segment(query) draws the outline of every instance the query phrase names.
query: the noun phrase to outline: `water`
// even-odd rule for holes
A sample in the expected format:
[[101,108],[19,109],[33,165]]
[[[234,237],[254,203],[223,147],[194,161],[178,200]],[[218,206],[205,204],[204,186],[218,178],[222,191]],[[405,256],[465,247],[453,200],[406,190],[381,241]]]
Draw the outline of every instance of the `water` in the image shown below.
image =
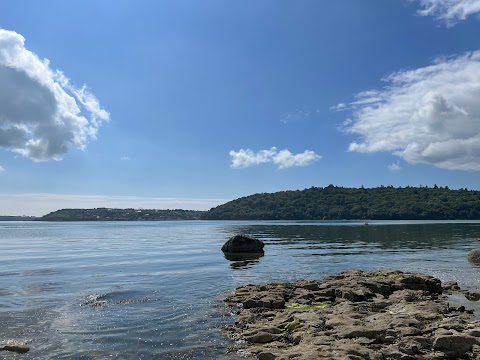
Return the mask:
[[[397,222],[375,221],[366,226],[361,222],[244,222],[187,221],[183,222],[112,222],[70,223],[0,222],[0,341],[11,338],[27,340],[32,350],[24,355],[0,352],[1,359],[223,359],[230,342],[221,335],[220,327],[233,320],[227,317],[222,300],[224,295],[238,286],[253,283],[321,278],[346,268],[356,268],[370,270],[387,268],[428,273],[444,280],[456,280],[462,288],[480,289],[480,272],[466,261],[467,251],[480,246],[480,222]],[[251,234],[267,242],[265,256],[257,259],[228,261],[219,249],[228,237],[237,233]],[[80,306],[90,299],[105,301],[108,306],[98,307]]]

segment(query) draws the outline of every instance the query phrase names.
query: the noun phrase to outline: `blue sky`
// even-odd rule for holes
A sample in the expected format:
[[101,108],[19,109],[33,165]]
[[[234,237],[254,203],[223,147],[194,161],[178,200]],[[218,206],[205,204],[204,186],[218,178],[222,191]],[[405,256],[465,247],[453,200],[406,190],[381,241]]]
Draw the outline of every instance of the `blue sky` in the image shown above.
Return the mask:
[[480,51],[480,0],[396,0],[286,1],[282,0],[204,1],[70,1],[6,0],[0,12],[0,93],[0,214],[40,215],[62,207],[125,207],[205,209],[235,198],[259,192],[270,192],[333,184],[350,187],[441,185],[456,188],[480,189]]

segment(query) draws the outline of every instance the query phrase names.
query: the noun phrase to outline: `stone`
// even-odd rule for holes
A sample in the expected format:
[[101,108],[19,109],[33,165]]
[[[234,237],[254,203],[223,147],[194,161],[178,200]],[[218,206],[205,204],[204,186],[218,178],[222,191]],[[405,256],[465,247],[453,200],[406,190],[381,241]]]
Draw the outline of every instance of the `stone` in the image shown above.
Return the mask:
[[264,244],[262,241],[250,236],[246,235],[235,235],[225,242],[221,249],[225,253],[263,253]]
[[438,336],[435,340],[433,344],[433,349],[441,351],[450,356],[460,357],[472,349],[472,346],[478,344],[478,340],[474,337],[469,335],[464,335],[461,334],[457,335],[444,335]]
[[470,251],[467,256],[467,259],[471,264],[476,265],[480,265],[480,249],[474,249]]
[[277,339],[277,335],[265,332],[258,332],[256,333],[245,337],[245,340],[250,343],[268,343],[273,341]]
[[26,342],[15,340],[8,340],[6,343],[2,344],[0,342],[0,350],[8,351],[13,352],[20,353],[24,353],[29,352],[30,348],[26,343]]
[[470,301],[479,301],[480,299],[480,293],[479,291],[467,290],[463,292],[465,297],[466,298]]
[[257,356],[258,360],[275,360],[276,358],[276,357],[273,353],[269,352],[262,352]]
[[[440,280],[427,275],[394,271],[367,271],[350,270],[319,280],[304,280],[288,283],[278,283],[242,286],[225,299],[232,312],[237,314],[237,321],[224,330],[236,342],[234,346],[257,356],[257,358],[282,360],[337,359],[428,359],[451,358],[480,359],[480,320],[468,320],[461,307],[449,308],[449,298],[443,294]],[[458,285],[452,284],[446,288],[455,289]],[[466,293],[460,289],[458,293]]]
[[442,285],[443,290],[448,291],[459,291],[460,289],[457,282],[453,281],[449,281],[447,282],[443,282]]

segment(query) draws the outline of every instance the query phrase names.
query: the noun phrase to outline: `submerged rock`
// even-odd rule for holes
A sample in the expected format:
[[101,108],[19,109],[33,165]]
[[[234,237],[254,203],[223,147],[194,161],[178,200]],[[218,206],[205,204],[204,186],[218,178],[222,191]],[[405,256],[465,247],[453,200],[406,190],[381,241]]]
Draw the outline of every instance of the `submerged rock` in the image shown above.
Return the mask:
[[87,306],[93,308],[103,308],[108,307],[112,305],[128,305],[132,304],[149,302],[151,298],[147,297],[136,299],[131,298],[115,300],[115,301],[106,299],[106,294],[89,294],[81,304],[81,306]]
[[[225,329],[226,334],[236,341],[237,350],[250,353],[260,359],[295,360],[326,359],[432,359],[451,358],[480,359],[480,321],[472,321],[472,315],[462,307],[450,306],[448,299],[443,293],[441,281],[428,275],[390,271],[367,272],[350,270],[319,280],[242,286],[224,300],[238,314],[235,323]],[[450,288],[457,288],[456,284],[449,284]]]
[[4,343],[0,343],[0,350],[13,352],[20,353],[25,353],[29,351],[30,349],[26,342],[17,340],[9,340]]
[[257,239],[253,237],[246,235],[234,235],[222,246],[221,250],[225,253],[263,253],[264,244],[263,241]]

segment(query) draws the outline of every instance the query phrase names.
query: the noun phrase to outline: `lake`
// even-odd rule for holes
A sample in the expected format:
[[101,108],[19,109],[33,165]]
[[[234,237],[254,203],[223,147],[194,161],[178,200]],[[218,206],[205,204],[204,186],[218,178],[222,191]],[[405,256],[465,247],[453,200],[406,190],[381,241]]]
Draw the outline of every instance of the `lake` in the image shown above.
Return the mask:
[[[367,227],[364,222],[346,221],[292,222],[266,221],[174,221],[168,222],[88,222],[82,223],[0,222],[0,341],[12,338],[28,341],[32,351],[23,355],[0,352],[4,359],[227,359],[226,350],[231,343],[221,335],[220,327],[234,320],[227,315],[222,300],[225,294],[242,285],[248,284],[322,278],[344,269],[355,268],[369,270],[389,268],[427,273],[446,281],[456,280],[462,288],[480,289],[480,269],[471,266],[466,260],[467,253],[480,245],[480,222],[370,221]],[[220,249],[226,240],[235,233],[250,234],[265,241],[265,256],[257,259],[226,259]]]

